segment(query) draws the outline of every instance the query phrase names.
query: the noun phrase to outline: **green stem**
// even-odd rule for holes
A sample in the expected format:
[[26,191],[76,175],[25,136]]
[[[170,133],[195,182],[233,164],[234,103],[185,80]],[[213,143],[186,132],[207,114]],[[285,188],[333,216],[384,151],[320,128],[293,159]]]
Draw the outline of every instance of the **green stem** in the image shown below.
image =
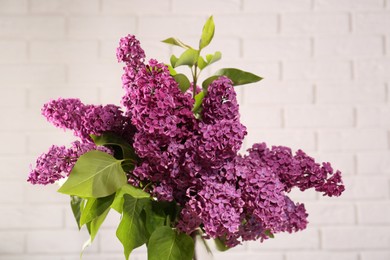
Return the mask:
[[192,74],[193,74],[193,98],[195,99],[196,94],[197,82],[198,77],[197,72],[197,64],[194,65],[194,70]]

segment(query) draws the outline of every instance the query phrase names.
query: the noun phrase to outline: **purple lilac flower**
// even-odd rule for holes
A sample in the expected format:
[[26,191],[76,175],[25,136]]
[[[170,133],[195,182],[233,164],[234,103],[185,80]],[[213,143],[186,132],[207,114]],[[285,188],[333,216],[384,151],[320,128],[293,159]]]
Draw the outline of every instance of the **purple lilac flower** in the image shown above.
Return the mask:
[[[128,35],[128,36],[121,38],[117,50],[117,54],[118,62],[125,62],[124,72],[122,76],[122,81],[124,90],[128,93],[132,87],[138,87],[135,81],[138,71],[146,65],[144,64],[145,58],[145,54],[143,49],[141,48],[140,43],[135,37],[134,35]],[[122,104],[126,107],[130,107],[132,103],[132,98],[128,95],[124,95],[122,98]]]
[[266,229],[271,229],[275,232],[281,231],[280,225],[285,218],[284,212],[282,210],[285,206],[284,186],[278,179],[275,173],[274,173],[268,168],[259,166],[251,161],[247,156],[236,168],[238,174],[241,178],[239,185],[242,191],[243,199],[245,202],[246,215],[253,216],[256,220],[261,222],[263,227]]
[[154,194],[162,200],[173,200],[173,193],[183,192],[182,188],[187,187],[179,174],[185,140],[191,137],[195,128],[197,127],[196,120],[192,112],[193,101],[191,95],[182,93],[178,87],[177,83],[170,75],[166,66],[152,59],[149,64],[139,69],[134,79],[133,83],[128,85],[126,91],[124,100],[132,101],[124,103],[127,109],[127,113],[131,118],[132,125],[136,126],[137,132],[134,136],[134,141],[133,146],[141,161],[134,170],[133,174],[138,177],[144,180],[148,180],[156,183]]
[[140,46],[140,42],[136,39],[134,35],[129,35],[120,39],[119,46],[117,49],[117,56],[118,62],[126,62],[127,66],[131,67],[135,69],[141,66],[142,66],[143,63],[145,59],[145,55],[144,51]]
[[41,155],[37,159],[35,168],[31,170],[27,180],[33,184],[41,184],[45,185],[51,183],[52,183],[69,175],[78,158],[85,153],[91,150],[100,150],[105,152],[112,153],[107,148],[103,147],[98,147],[91,143],[82,143],[78,141],[74,141],[69,149],[64,146],[51,146],[48,152]]
[[341,176],[339,171],[334,172],[329,163],[323,163],[322,166],[314,161],[314,159],[306,155],[303,151],[299,150],[296,152],[295,156],[293,156],[290,148],[279,146],[275,146],[269,149],[264,142],[259,144],[255,144],[249,151],[251,158],[260,162],[260,165],[271,167],[278,175],[278,177],[285,185],[285,190],[290,191],[292,187],[297,187],[303,191],[310,188],[314,188],[320,192],[324,192],[324,195],[331,196],[339,196],[345,189],[342,183]]
[[240,122],[233,120],[227,120],[223,119],[212,124],[206,124],[200,123],[199,133],[200,133],[198,144],[193,148],[196,149],[197,154],[204,163],[204,165],[210,165],[211,168],[221,168],[226,162],[231,160],[234,158],[241,147],[244,137],[246,134],[246,128]]
[[78,99],[64,99],[60,98],[46,103],[42,109],[42,113],[47,119],[50,122],[54,125],[61,128],[73,130],[74,134],[79,137],[84,141],[90,141],[90,134],[99,135],[107,131],[111,131],[128,138],[125,139],[131,140],[134,131],[132,126],[129,123],[130,119],[123,115],[121,109],[117,106],[111,104],[106,106],[98,105],[85,105]]
[[237,232],[239,228],[241,219],[240,216],[243,211],[244,202],[242,201],[240,191],[236,189],[234,185],[227,182],[223,183],[214,178],[205,178],[202,189],[195,195],[191,197],[182,213],[178,228],[184,232],[191,233],[197,228],[196,224],[202,223],[208,237],[216,238],[228,234]]
[[195,123],[195,119],[192,113],[193,100],[189,94],[183,94],[178,87],[177,82],[170,76],[168,68],[165,65],[154,60],[151,60],[148,65],[140,69],[136,77],[135,82],[136,87],[128,89],[126,95],[132,102],[127,108],[132,118],[132,124],[140,131],[151,134],[155,134],[162,138],[182,137],[188,135],[188,133],[193,127]]
[[86,135],[82,125],[82,116],[85,112],[85,107],[83,103],[78,99],[74,99],[72,98],[68,99],[58,98],[60,99],[50,101],[43,106],[42,111],[42,115],[46,117],[47,120],[57,127],[65,129],[70,129],[74,131],[75,135],[82,136]]
[[230,120],[237,120],[239,117],[239,107],[236,96],[236,93],[230,79],[224,76],[222,76],[215,80],[209,85],[207,94],[203,100],[202,106],[203,110],[202,119],[204,123],[208,124],[212,124],[218,121],[223,119]]

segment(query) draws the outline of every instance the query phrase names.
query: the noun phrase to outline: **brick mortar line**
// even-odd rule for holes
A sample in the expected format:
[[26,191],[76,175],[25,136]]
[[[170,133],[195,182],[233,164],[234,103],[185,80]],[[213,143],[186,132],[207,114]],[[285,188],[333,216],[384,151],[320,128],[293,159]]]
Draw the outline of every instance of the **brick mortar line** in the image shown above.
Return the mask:
[[314,36],[310,36],[309,38],[310,44],[310,55],[309,53],[310,58],[314,59],[315,57],[315,52],[316,54],[315,47],[315,38]]
[[349,33],[353,33],[354,31],[354,23],[353,14],[350,12],[348,12],[348,27]]
[[323,237],[322,230],[320,229],[318,229],[317,233],[319,245],[319,250],[322,251],[323,249]]
[[169,0],[168,3],[168,9],[170,13],[173,13],[174,10],[173,5],[173,0]]
[[277,17],[277,21],[275,22],[277,22],[276,27],[276,34],[278,35],[282,34],[282,14],[278,13],[276,17]]
[[284,73],[283,72],[284,68],[283,70],[284,65],[283,67],[283,62],[279,60],[278,62],[277,60],[278,68],[278,75],[277,79],[280,81],[284,81],[285,83],[286,79],[283,78],[284,74],[283,76]]
[[353,166],[352,170],[353,170],[352,174],[354,175],[358,175],[358,157],[356,153],[354,153],[353,156]]
[[27,0],[27,13],[32,13],[32,7],[31,0]]
[[351,81],[355,81],[356,79],[356,62],[355,60],[351,60],[349,61],[350,73],[350,79]]
[[388,129],[387,134],[388,148],[390,151],[390,129],[389,131]]
[[240,12],[244,12],[244,0],[240,0],[239,3],[239,10]]
[[99,0],[98,5],[98,13],[101,14],[103,13],[103,0]]
[[318,88],[317,84],[314,83],[314,85],[313,83],[311,87],[312,91],[311,89],[312,95],[312,100],[311,104],[313,105],[317,105],[315,104],[319,105],[318,102]]

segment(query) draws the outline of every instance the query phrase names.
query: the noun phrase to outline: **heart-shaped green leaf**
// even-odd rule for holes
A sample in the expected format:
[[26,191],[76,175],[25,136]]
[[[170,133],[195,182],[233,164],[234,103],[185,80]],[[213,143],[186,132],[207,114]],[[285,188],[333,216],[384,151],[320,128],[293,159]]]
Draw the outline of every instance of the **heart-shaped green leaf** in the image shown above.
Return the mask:
[[82,212],[80,219],[80,225],[82,226],[103,214],[111,205],[114,200],[115,196],[115,194],[113,194],[106,197],[98,198],[89,198]]
[[141,189],[133,186],[129,184],[125,184],[127,185],[122,186],[116,193],[115,199],[111,205],[111,209],[112,208],[117,211],[117,212],[122,213],[124,200],[124,195],[127,194],[133,197],[134,198],[142,199],[143,198],[150,198],[150,194],[149,194],[145,192]]
[[127,183],[127,178],[121,166],[122,160],[117,160],[112,156],[104,152],[92,150],[79,157],[67,180],[60,188],[58,192],[70,195],[74,195],[86,198],[90,197],[95,198],[105,197],[114,193],[120,188]]
[[156,229],[152,234],[149,240],[148,245],[148,260],[192,260],[194,252],[194,242],[191,237],[184,233],[179,233],[175,230],[167,226],[163,226]]
[[217,71],[214,75],[221,76],[226,76],[233,81],[233,85],[237,86],[238,85],[242,85],[257,82],[261,80],[262,78],[256,75],[249,72],[248,72],[233,68],[225,68]]
[[98,136],[96,135],[91,135],[91,137],[96,145],[112,147],[116,146],[120,148],[121,154],[122,159],[135,159],[136,155],[132,146],[123,138],[111,132],[106,132]]
[[97,234],[100,227],[104,221],[107,216],[109,212],[110,208],[107,208],[104,212],[95,218],[90,222],[90,234],[91,241],[92,243]]
[[199,51],[192,49],[186,49],[188,50],[184,51],[174,64],[172,64],[173,68],[184,65],[192,66],[197,63],[199,55]]
[[116,234],[118,238],[121,242],[124,248],[124,253],[127,260],[133,249],[143,245],[147,241],[145,225],[141,216],[145,204],[150,203],[151,199],[143,199],[135,198],[125,193],[124,198],[123,211],[123,215],[120,223],[117,229]]
[[70,199],[71,197],[71,203],[70,201],[72,212],[73,214],[79,229],[80,230],[82,225],[80,223],[80,219],[82,211],[83,211],[85,199],[82,198],[77,196],[72,196],[71,194]]
[[175,80],[179,85],[180,90],[184,93],[190,88],[191,84],[189,80],[186,76],[186,75],[180,73],[173,76]]
[[199,68],[199,69],[203,70],[208,64],[207,63],[204,59],[203,57],[199,56],[198,60],[197,65]]

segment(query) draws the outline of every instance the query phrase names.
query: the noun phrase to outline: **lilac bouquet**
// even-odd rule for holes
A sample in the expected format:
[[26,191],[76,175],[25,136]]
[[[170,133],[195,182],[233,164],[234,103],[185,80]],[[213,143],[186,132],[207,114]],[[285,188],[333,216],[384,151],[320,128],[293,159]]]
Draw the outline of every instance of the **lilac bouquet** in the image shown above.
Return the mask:
[[[196,237],[215,240],[218,249],[225,250],[249,240],[265,240],[280,232],[294,232],[306,228],[308,215],[303,204],[293,202],[286,194],[295,187],[303,191],[312,188],[328,196],[338,196],[344,191],[340,171],[334,171],[329,163],[320,164],[301,150],[293,153],[289,147],[277,146],[269,147],[264,143],[254,144],[245,155],[238,154],[246,133],[246,127],[240,122],[239,109],[234,86],[255,82],[262,79],[251,73],[231,68],[221,69],[198,85],[199,75],[203,69],[222,58],[220,51],[201,57],[201,50],[208,46],[214,36],[214,23],[211,16],[204,26],[198,50],[175,38],[166,38],[165,43],[182,47],[185,51],[178,57],[172,55],[169,66],[152,59],[145,63],[145,54],[138,41],[132,34],[120,39],[117,55],[118,61],[124,63],[122,107],[114,105],[85,105],[78,99],[56,99],[44,105],[42,112],[49,122],[58,127],[71,130],[79,138],[68,147],[54,145],[37,159],[36,166],[31,171],[27,180],[33,184],[50,184],[61,180],[62,185],[58,191],[71,196],[71,205],[78,227],[86,226],[92,242],[105,218],[111,209],[121,213],[121,218],[116,235],[123,245],[126,260],[135,248],[146,243],[149,260],[188,260],[196,258],[194,248]],[[181,65],[191,68],[192,80],[174,70]]]

